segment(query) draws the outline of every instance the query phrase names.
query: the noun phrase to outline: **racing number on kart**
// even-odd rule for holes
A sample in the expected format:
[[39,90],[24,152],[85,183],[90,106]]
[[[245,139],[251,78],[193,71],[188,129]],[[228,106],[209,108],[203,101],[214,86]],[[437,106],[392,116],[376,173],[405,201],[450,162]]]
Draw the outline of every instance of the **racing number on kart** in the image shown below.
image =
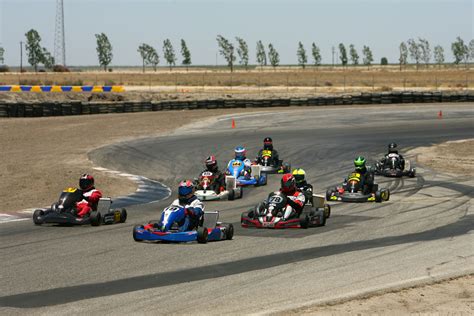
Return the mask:
[[272,151],[270,150],[263,150],[262,152],[262,156],[265,157],[265,156],[267,157],[271,157],[272,155]]
[[180,210],[180,208],[176,206],[172,206],[165,208],[164,211],[167,212],[175,212]]
[[205,172],[202,172],[201,176],[204,177],[209,177],[213,175],[213,173],[208,171],[203,171]]
[[241,162],[239,161],[234,161],[232,164],[233,167],[240,167],[241,166]]
[[274,204],[278,204],[282,202],[283,200],[284,199],[280,196],[271,196],[268,200],[269,203]]

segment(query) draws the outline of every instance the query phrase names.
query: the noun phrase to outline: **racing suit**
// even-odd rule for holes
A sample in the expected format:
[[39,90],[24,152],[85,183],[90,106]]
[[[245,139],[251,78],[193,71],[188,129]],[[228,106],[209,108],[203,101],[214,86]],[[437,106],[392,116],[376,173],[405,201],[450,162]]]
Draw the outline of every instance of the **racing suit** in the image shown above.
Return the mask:
[[211,171],[207,169],[206,169],[201,172],[202,175],[205,172],[212,172],[213,176],[215,177],[214,180],[214,181],[211,185],[211,189],[215,191],[218,194],[225,190],[226,185],[225,180],[225,174],[219,170]]
[[76,203],[77,212],[77,216],[79,217],[83,217],[88,214],[93,210],[96,210],[99,200],[102,196],[102,193],[94,187],[93,187],[86,191],[83,191],[83,200],[80,201]]
[[312,202],[313,198],[312,193],[313,195],[313,186],[310,184],[305,180],[299,182],[297,182],[296,185],[299,190],[302,191],[305,197],[305,204],[309,202],[313,203]]
[[[279,156],[277,150],[273,149],[271,152],[272,165],[276,167],[278,167],[279,160]],[[256,159],[256,161],[259,165],[262,162],[263,152],[266,150],[264,149],[260,149],[258,155]]]
[[296,215],[298,218],[303,210],[303,208],[306,200],[305,195],[301,191],[297,189],[293,193],[289,193],[289,194],[282,191],[279,191],[286,195],[288,199],[288,203],[286,207],[285,206],[285,211],[283,217],[284,220],[288,220],[292,215]]
[[404,170],[405,168],[405,160],[403,156],[397,153],[387,153],[384,158],[383,157],[380,163],[383,168],[385,167],[385,163],[391,159],[391,158],[395,158],[399,160],[401,170]]
[[362,169],[353,171],[358,174],[359,172],[361,180],[360,185],[362,189],[362,193],[364,194],[368,194],[373,193],[374,179],[374,171],[367,168]]
[[[236,158],[233,160],[238,160],[244,163],[244,169],[241,175],[242,176],[243,176],[247,179],[249,179],[251,176],[251,168],[252,162],[247,158],[245,157],[241,159]],[[232,162],[232,160],[228,163],[227,169],[229,169]]]

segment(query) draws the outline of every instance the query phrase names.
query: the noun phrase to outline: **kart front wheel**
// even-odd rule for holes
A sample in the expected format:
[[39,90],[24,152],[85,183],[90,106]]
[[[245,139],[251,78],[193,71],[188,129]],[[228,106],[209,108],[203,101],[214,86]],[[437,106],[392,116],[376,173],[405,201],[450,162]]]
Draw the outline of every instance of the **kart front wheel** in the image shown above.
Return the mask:
[[389,189],[383,189],[379,192],[381,192],[381,197],[383,201],[388,201],[390,197],[390,193]]
[[143,240],[137,237],[136,230],[144,227],[140,225],[137,225],[133,227],[133,237],[134,241],[139,242],[143,241]]
[[329,188],[326,192],[326,200],[329,201],[331,200],[331,198],[333,191],[330,189]]
[[44,212],[45,211],[37,209],[39,210],[35,210],[33,214],[33,221],[35,225],[39,225],[43,224],[43,219],[41,218],[44,214]]
[[208,231],[206,227],[199,227],[197,231],[197,242],[200,243],[207,243],[208,239]]
[[225,239],[228,240],[232,240],[233,238],[234,233],[234,229],[233,224],[227,224],[226,227],[226,234]]
[[125,223],[125,222],[127,218],[127,212],[125,208],[123,208],[121,209],[120,218],[120,223]]
[[230,190],[229,191],[228,196],[228,200],[231,201],[233,201],[235,198],[235,191],[236,190],[232,189]]

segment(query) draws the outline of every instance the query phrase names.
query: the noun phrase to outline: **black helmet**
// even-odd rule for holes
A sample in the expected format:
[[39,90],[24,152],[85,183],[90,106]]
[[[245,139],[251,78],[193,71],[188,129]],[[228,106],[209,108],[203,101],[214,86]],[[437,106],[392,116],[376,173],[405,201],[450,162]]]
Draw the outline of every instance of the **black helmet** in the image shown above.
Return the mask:
[[82,174],[79,181],[79,186],[81,190],[89,190],[93,188],[94,186],[94,177],[88,174]]
[[391,143],[388,145],[388,149],[389,153],[393,153],[397,154],[398,152],[397,148],[397,144],[395,143]]
[[267,150],[273,150],[273,143],[272,138],[268,137],[266,137],[263,141],[264,145],[264,149]]
[[205,163],[207,170],[212,172],[216,172],[218,167],[217,165],[217,161],[215,157],[216,156],[211,155],[206,158]]

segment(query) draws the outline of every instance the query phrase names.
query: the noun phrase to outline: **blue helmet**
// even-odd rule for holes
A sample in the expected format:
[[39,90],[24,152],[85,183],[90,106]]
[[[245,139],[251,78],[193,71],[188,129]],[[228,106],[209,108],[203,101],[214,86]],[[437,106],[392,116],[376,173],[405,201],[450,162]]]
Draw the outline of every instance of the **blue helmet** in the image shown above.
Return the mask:
[[235,151],[235,159],[242,160],[244,160],[246,158],[246,154],[247,152],[245,148],[241,146],[237,146],[239,147],[236,147],[234,153]]
[[184,180],[179,183],[178,192],[180,203],[187,203],[190,198],[191,198],[189,195],[194,193],[194,186],[191,180]]

